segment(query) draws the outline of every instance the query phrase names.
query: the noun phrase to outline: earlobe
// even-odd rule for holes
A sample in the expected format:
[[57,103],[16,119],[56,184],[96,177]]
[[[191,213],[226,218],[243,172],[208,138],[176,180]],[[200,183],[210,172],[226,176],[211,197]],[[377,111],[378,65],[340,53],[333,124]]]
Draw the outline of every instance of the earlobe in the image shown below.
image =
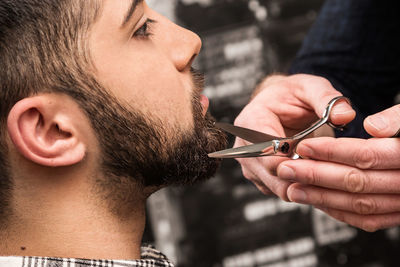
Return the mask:
[[78,133],[80,133],[73,121],[74,111],[64,106],[63,100],[60,102],[59,96],[55,96],[50,94],[25,98],[14,105],[9,114],[7,123],[9,136],[18,151],[27,159],[41,165],[51,167],[57,167],[73,165],[83,160],[86,152],[86,148],[85,144]]

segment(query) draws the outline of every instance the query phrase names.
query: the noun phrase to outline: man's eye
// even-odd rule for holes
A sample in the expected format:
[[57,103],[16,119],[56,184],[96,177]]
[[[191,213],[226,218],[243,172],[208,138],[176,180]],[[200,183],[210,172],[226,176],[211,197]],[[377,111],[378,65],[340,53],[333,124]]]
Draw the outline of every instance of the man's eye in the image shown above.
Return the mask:
[[133,37],[142,38],[146,38],[152,35],[151,30],[151,24],[156,22],[156,21],[151,19],[147,19],[143,25],[135,32],[134,31]]

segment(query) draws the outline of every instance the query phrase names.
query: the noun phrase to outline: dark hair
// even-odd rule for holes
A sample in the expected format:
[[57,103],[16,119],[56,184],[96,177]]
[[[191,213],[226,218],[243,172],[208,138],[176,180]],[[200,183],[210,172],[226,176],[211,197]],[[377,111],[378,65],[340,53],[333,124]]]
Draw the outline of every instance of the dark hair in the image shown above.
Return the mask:
[[6,218],[8,211],[8,202],[12,188],[12,182],[8,160],[6,138],[6,122],[8,114],[15,103],[24,98],[43,92],[58,92],[67,94],[76,99],[85,99],[85,88],[91,87],[89,83],[95,81],[88,78],[88,67],[90,63],[90,57],[87,47],[87,33],[95,20],[100,10],[99,1],[95,0],[0,0],[0,218]]

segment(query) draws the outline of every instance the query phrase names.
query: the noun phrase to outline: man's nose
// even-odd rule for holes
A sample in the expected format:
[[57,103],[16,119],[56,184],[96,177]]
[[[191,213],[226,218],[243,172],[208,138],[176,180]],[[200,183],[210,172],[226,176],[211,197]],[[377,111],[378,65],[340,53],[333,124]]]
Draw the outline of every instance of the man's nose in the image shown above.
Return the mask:
[[194,59],[200,52],[202,44],[200,37],[192,31],[188,30],[177,25],[174,25],[175,29],[174,31],[176,35],[174,36],[170,45],[170,56],[178,71],[184,71],[190,68],[192,63]]

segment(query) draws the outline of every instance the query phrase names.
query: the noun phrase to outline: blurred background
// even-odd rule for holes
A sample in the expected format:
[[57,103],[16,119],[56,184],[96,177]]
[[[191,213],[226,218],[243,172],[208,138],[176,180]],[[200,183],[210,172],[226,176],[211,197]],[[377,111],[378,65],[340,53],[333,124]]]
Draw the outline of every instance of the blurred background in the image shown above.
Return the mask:
[[[242,177],[240,166],[235,160],[224,160],[222,167],[215,178],[206,183],[191,187],[165,189],[152,196],[148,202],[148,220],[144,240],[153,244],[171,258],[178,267],[259,267],[356,266],[369,267],[400,266],[396,255],[399,250],[400,231],[398,227],[374,233],[367,233],[331,219],[319,211],[307,206],[284,202],[275,197],[261,194],[254,185]],[[198,33],[203,40],[203,49],[194,66],[206,73],[205,94],[211,99],[210,111],[218,121],[232,122],[249,100],[250,95],[261,78],[273,72],[285,72],[323,4],[323,0],[146,0],[150,6],[177,23]],[[231,137],[230,145],[234,144]]]

